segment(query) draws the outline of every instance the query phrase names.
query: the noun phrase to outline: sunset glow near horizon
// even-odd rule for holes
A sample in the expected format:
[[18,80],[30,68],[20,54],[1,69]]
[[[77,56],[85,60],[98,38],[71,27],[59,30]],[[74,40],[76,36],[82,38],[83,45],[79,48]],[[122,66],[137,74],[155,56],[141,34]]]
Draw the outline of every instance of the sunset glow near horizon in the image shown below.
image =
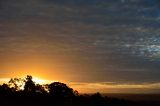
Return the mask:
[[28,75],[32,75],[35,82],[43,84],[54,81],[59,81],[67,84],[80,92],[85,93],[99,92],[108,93],[160,93],[160,28],[160,4],[159,0],[1,0],[0,3],[0,83],[5,82],[11,78],[24,78]]

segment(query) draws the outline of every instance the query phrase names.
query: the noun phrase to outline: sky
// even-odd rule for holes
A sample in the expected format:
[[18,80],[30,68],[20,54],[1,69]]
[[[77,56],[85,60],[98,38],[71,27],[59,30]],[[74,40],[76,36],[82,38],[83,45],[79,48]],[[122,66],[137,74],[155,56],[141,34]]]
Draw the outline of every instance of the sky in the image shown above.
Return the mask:
[[27,75],[31,75],[37,77],[47,80],[59,81],[67,83],[72,87],[82,92],[96,92],[98,91],[108,93],[160,93],[160,35],[160,0],[0,0],[0,80],[3,81],[8,78],[15,77],[23,77]]

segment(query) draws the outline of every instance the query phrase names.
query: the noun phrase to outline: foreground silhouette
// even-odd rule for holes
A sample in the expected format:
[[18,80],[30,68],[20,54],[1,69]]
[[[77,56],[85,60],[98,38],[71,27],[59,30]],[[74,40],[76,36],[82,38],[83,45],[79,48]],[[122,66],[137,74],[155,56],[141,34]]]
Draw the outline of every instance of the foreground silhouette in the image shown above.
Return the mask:
[[146,104],[133,102],[120,99],[105,97],[103,97],[100,93],[96,93],[91,95],[81,95],[76,91],[71,88],[65,84],[60,82],[54,82],[50,84],[41,85],[39,84],[34,84],[36,83],[32,80],[32,76],[30,76],[28,75],[25,79],[17,78],[11,78],[11,80],[7,83],[9,84],[4,84],[0,85],[0,106],[148,106],[152,104]]

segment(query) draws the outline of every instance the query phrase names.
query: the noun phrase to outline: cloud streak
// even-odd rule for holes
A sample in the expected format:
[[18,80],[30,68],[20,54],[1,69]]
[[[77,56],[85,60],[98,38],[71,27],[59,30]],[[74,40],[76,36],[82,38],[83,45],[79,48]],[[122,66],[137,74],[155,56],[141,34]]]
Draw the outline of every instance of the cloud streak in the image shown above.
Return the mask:
[[[115,0],[117,1],[109,0],[23,0],[16,0],[12,1],[6,0],[2,0],[0,3],[0,59],[0,70],[7,70],[13,71],[27,70],[24,68],[28,67],[32,70],[37,67],[43,69],[43,73],[47,74],[51,80],[55,72],[59,73],[58,76],[62,76],[72,82],[105,82],[109,81],[114,82],[119,81],[126,84],[126,81],[135,82],[134,86],[139,87],[141,86],[136,84],[141,83],[160,82],[160,74],[159,67],[160,69],[159,59],[160,55],[159,38],[159,0]],[[120,83],[120,85],[113,85],[116,87],[129,87],[129,85],[124,85]],[[93,86],[101,87],[105,89],[106,86],[93,84]],[[25,63],[21,66],[22,61]],[[1,75],[2,78],[7,76]],[[31,64],[41,64],[39,65],[33,65]],[[146,85],[150,87],[152,85]],[[80,77],[83,76],[83,79]]]
[[134,83],[136,84],[132,83],[124,83],[108,82],[98,82],[96,83],[70,83],[69,85],[74,88],[79,90],[82,93],[90,92],[91,93],[95,93],[93,92],[98,91],[104,93],[158,93],[156,92],[155,91],[155,90],[159,91],[157,90],[160,89],[160,82],[150,83],[144,83],[140,84]]

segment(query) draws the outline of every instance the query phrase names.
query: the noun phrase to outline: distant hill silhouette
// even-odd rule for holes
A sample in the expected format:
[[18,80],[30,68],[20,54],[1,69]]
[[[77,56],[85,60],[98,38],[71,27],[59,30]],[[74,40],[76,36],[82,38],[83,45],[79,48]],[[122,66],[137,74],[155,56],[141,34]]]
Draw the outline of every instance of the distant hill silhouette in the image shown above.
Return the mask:
[[54,82],[50,84],[43,84],[45,85],[35,84],[36,83],[32,80],[32,76],[28,75],[27,76],[25,79],[17,78],[11,78],[10,80],[6,85],[5,83],[1,85],[0,86],[0,106],[147,106],[149,104],[137,103],[125,100],[115,98],[103,97],[100,93],[96,93],[91,95],[81,95],[77,92],[79,91],[74,90],[65,84],[60,82]]

